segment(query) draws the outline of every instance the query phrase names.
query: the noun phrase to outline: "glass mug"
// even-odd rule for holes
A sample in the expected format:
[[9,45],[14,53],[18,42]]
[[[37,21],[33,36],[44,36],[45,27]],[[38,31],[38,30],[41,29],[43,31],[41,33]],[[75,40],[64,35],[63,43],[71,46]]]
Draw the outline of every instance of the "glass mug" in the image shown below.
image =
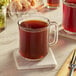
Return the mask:
[[63,25],[62,23],[64,31],[70,34],[76,34],[76,0],[64,0],[63,5]]
[[55,8],[59,7],[60,3],[60,0],[47,0],[47,4],[48,8]]
[[[19,28],[20,40],[20,46],[19,51],[20,55],[26,59],[34,61],[32,60],[40,60],[44,58],[48,53],[49,47],[49,45],[52,45],[56,43],[58,39],[58,29],[56,28],[58,28],[56,23],[54,22],[50,22],[49,19],[46,18],[41,16],[28,16],[24,17],[18,21]],[[52,42],[51,43],[49,39],[51,38],[50,37],[49,35],[50,31],[50,27],[51,27],[54,26],[52,30],[54,30],[54,41]]]

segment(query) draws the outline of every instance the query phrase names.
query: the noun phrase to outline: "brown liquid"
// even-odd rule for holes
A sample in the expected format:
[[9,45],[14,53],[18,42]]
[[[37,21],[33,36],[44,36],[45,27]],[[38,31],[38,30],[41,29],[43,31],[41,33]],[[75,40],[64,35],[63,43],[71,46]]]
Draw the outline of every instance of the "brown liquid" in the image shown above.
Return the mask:
[[[30,21],[25,21],[21,23],[19,28],[20,32],[20,53],[23,57],[31,59],[38,59],[42,58],[47,55],[48,51],[48,29],[44,27],[47,27],[49,25],[45,22],[36,20],[28,20]],[[40,31],[37,30],[40,29]],[[26,28],[28,29],[25,29]],[[26,30],[23,30],[24,29]]]
[[60,2],[60,0],[47,0],[48,6],[53,7],[58,7]]

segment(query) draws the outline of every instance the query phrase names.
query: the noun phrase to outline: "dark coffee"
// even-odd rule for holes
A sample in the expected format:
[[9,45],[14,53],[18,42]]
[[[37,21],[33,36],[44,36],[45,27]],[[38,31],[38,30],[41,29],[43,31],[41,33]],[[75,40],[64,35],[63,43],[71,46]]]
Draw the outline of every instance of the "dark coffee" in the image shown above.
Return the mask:
[[[47,55],[48,51],[48,25],[46,22],[38,20],[31,20],[27,21],[23,21],[19,26],[20,34],[20,51],[19,51],[22,56],[26,58],[33,59],[38,59],[42,58]],[[46,26],[47,28],[45,28]]]
[[58,7],[60,2],[60,0],[47,0],[47,2],[48,6],[53,7]]

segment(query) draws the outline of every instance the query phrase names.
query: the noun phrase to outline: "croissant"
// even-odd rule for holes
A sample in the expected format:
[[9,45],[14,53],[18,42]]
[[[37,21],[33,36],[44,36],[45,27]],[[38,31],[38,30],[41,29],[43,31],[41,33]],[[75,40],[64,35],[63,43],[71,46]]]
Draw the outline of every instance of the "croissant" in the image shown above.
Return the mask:
[[22,8],[24,10],[29,10],[31,7],[31,3],[27,0],[21,0]]
[[8,8],[8,9],[12,9],[12,8],[16,11],[20,11],[25,10],[25,11],[31,8],[31,3],[27,0],[12,0],[9,5]]
[[43,4],[42,0],[31,0],[31,6],[34,8],[36,8]]
[[22,10],[22,5],[20,1],[21,0],[14,0],[13,5],[14,7],[15,5],[15,9],[18,10]]

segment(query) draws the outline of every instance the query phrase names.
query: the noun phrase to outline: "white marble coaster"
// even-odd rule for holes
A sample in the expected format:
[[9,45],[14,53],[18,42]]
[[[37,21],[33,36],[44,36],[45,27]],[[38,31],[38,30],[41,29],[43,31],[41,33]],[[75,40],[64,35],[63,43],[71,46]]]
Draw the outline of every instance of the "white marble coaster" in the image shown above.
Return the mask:
[[20,55],[17,49],[14,53],[14,58],[16,65],[17,69],[21,69],[19,70],[26,69],[30,69],[28,70],[32,69],[45,68],[51,68],[51,69],[56,67],[57,63],[55,59],[54,55],[51,49],[49,49],[49,52],[47,56],[41,60],[39,61],[29,61],[22,57]]
[[75,40],[76,40],[76,34],[68,34],[68,33],[64,31],[62,27],[60,27],[59,30],[59,35],[64,37],[69,38]]

